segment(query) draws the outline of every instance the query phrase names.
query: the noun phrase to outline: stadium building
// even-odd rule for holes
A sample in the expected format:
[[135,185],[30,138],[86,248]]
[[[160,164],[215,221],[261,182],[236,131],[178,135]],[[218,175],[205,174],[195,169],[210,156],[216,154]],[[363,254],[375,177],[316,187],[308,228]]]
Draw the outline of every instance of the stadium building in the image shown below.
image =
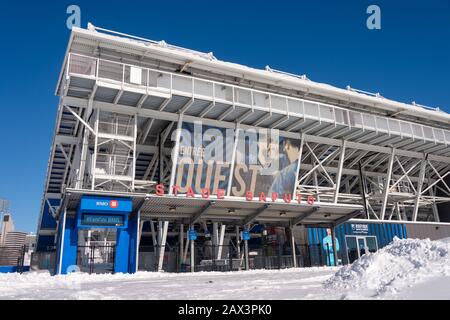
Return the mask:
[[193,271],[204,270],[236,270],[254,268],[279,268],[350,263],[364,253],[376,251],[397,237],[442,238],[450,235],[449,213],[450,193],[450,115],[438,109],[393,101],[379,95],[350,88],[341,89],[267,67],[261,70],[219,60],[211,53],[203,53],[100,28],[89,24],[87,29],[73,28],[56,89],[59,103],[39,221],[36,260],[58,274],[79,270],[87,272],[135,272],[139,270]]

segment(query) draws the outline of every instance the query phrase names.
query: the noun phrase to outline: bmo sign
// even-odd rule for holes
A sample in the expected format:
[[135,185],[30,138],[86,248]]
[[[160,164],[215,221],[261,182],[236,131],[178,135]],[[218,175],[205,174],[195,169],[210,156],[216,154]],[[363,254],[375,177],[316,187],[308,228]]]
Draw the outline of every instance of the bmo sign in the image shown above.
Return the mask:
[[104,198],[88,196],[84,196],[81,200],[80,206],[80,210],[85,211],[93,211],[95,212],[100,211],[111,212],[109,211],[122,212],[132,212],[132,203],[131,199],[127,198]]
[[119,204],[118,200],[111,200],[109,201],[98,201],[96,202],[96,206],[101,207],[109,207],[113,209],[114,209],[118,208]]

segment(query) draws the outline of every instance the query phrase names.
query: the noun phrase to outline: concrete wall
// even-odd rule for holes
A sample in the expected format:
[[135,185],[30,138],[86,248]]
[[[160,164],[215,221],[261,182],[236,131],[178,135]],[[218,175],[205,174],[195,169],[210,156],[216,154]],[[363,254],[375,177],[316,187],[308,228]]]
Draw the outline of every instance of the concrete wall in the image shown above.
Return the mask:
[[405,224],[408,238],[426,239],[428,238],[431,240],[437,240],[445,238],[450,237],[450,225],[434,224],[422,224],[414,223],[416,224],[408,223]]

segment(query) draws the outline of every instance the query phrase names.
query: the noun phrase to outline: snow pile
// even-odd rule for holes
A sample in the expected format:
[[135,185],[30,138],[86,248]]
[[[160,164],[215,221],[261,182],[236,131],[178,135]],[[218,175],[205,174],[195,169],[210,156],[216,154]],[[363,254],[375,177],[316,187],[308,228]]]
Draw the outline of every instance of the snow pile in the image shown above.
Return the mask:
[[260,300],[283,299],[322,299],[324,291],[323,282],[335,273],[338,269],[334,267],[314,267],[302,269],[298,268],[279,270],[260,270],[229,272],[164,273],[152,272],[139,272],[135,274],[99,274],[73,273],[69,275],[50,276],[49,272],[37,272],[0,274],[0,300],[5,299],[79,299],[86,300],[121,299],[194,300],[198,299],[227,300],[231,299],[244,300],[251,299]]
[[435,280],[444,277],[448,280],[450,275],[450,243],[449,239],[438,241],[411,239],[402,239],[394,238],[393,242],[375,253],[366,254],[352,264],[341,268],[336,274],[325,282],[325,287],[339,293],[343,299],[366,298],[383,298],[394,297],[395,294],[422,283]]

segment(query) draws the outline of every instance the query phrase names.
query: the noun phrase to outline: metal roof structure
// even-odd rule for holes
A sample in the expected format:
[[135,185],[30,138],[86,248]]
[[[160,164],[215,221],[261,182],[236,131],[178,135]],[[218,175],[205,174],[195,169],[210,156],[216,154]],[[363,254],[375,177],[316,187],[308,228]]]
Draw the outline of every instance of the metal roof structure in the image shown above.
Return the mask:
[[[335,223],[353,216],[363,210],[369,219],[430,220],[439,221],[438,204],[450,201],[450,189],[445,181],[450,171],[450,115],[444,112],[393,101],[376,94],[372,95],[351,88],[341,89],[270,69],[260,70],[218,60],[210,53],[202,53],[103,29],[89,25],[88,29],[73,28],[56,91],[60,99],[45,188],[38,233],[42,235],[54,234],[55,226],[45,216],[56,218],[61,210],[76,204],[76,194],[113,192],[116,196],[125,195],[142,200],[139,210],[144,217],[175,218],[168,208],[176,207],[176,217],[195,217],[209,203],[203,199],[161,198],[150,195],[155,180],[170,185],[174,164],[171,159],[173,144],[169,137],[181,123],[202,120],[205,124],[225,128],[266,128],[279,130],[280,136],[301,139],[302,149],[299,174],[296,183],[298,192],[319,197],[315,209],[300,205],[274,204],[265,208],[261,204],[229,199],[218,201],[208,207],[204,219],[224,219],[223,209],[234,209],[235,215],[226,215],[229,219],[242,222],[258,213],[258,219],[266,221],[316,223]],[[112,151],[115,158],[114,166],[107,163]]]

